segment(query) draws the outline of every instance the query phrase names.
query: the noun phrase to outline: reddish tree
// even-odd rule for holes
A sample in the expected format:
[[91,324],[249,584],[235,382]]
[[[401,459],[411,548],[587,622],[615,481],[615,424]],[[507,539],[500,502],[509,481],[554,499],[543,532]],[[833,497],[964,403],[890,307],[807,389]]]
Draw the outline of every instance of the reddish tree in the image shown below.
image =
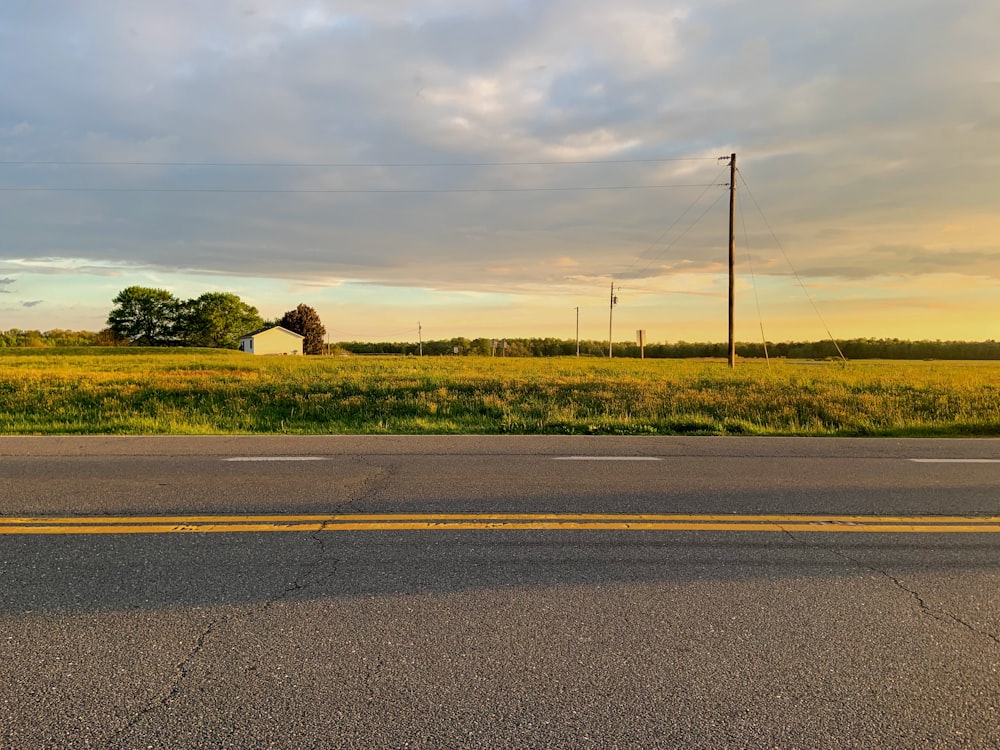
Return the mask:
[[315,309],[305,304],[299,304],[296,308],[285,313],[278,324],[289,330],[304,336],[303,347],[303,354],[322,354],[326,331]]

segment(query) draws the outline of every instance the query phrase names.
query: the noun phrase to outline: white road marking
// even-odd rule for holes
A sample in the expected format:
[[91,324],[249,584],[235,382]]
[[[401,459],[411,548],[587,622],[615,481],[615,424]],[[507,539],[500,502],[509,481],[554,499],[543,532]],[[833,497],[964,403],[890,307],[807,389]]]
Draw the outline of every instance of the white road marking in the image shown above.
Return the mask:
[[564,456],[560,457],[554,457],[553,460],[578,461],[662,461],[663,459],[659,457],[635,456]]
[[910,461],[920,463],[1000,463],[1000,459],[977,459],[973,458],[965,459],[948,459],[944,458],[940,459],[931,459],[911,458]]
[[247,457],[234,457],[222,459],[223,461],[234,462],[266,462],[289,461],[319,461],[328,460],[324,457],[312,456],[249,456]]

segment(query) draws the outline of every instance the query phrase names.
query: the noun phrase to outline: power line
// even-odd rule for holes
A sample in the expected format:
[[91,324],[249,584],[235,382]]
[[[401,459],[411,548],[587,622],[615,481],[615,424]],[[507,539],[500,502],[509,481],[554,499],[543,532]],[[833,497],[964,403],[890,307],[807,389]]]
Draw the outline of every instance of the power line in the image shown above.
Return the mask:
[[226,188],[160,188],[138,187],[44,187],[37,186],[17,187],[5,186],[0,188],[0,192],[73,192],[96,193],[214,193],[243,194],[418,194],[560,192],[645,190],[708,187],[713,184],[679,184],[672,184],[553,187],[505,188],[469,188],[357,189],[353,188],[333,189]]
[[64,161],[0,160],[0,165],[7,166],[110,166],[119,167],[146,166],[179,167],[244,168],[449,168],[500,166],[539,166],[640,164],[713,160],[714,157],[668,157],[651,159],[589,160],[550,161],[440,162],[363,162],[359,163],[345,162],[179,162],[157,161]]
[[[758,319],[762,340],[763,350],[766,362],[770,364],[767,347],[767,341],[765,335],[757,285],[752,262],[752,256],[749,245],[749,238],[746,227],[745,215],[742,200],[739,204],[740,217],[744,233],[744,239],[747,259],[752,283]],[[742,173],[737,170],[740,177],[742,180]]]
[[725,195],[721,191],[714,201],[691,223],[673,240],[664,247],[661,251],[651,258],[645,266],[640,269],[640,273],[644,273],[652,268],[652,263],[664,255],[670,249],[675,245],[695,226],[700,222],[702,218],[718,204]]
[[[704,189],[685,209],[651,244],[646,250],[636,256],[631,265],[626,269],[625,273],[629,272],[656,247],[659,243],[688,213],[705,195],[712,186],[721,186],[717,181],[721,178],[726,168],[724,168],[714,177],[715,181],[704,186]],[[653,259],[660,257],[675,243],[670,243],[656,256]],[[648,265],[642,269],[648,271]]]
[[409,328],[401,329],[389,332],[382,332],[377,335],[369,333],[363,334],[346,332],[338,329],[328,329],[328,333],[334,334],[344,337],[341,341],[346,341],[348,338],[353,340],[379,338],[386,339],[386,338],[402,336],[408,334],[417,333],[419,329],[419,325],[418,328]]
[[825,329],[827,334],[843,361],[847,363],[847,358],[843,353],[808,289],[802,280],[773,230],[771,226],[752,193],[741,172],[739,176],[745,187],[754,205],[768,229],[773,239],[787,262],[792,273]]

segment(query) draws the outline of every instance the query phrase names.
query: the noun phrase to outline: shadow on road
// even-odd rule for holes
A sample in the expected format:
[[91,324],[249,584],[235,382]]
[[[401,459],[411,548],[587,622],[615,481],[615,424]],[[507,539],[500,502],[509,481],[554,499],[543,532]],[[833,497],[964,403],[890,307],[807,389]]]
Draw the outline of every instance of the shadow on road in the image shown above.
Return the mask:
[[220,605],[252,606],[279,598],[289,600],[444,593],[514,587],[592,586],[618,584],[851,578],[889,571],[894,575],[995,571],[1000,554],[1000,535],[824,534],[562,531],[491,531],[363,532],[73,536],[11,536],[0,538],[0,613],[121,611]]

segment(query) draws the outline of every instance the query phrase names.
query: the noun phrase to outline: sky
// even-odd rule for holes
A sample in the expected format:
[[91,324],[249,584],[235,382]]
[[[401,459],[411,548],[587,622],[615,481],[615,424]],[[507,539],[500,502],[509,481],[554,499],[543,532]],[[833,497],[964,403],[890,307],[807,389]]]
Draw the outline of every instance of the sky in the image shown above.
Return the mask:
[[0,10],[0,328],[101,330],[118,291],[133,285],[167,289],[183,300],[211,291],[233,292],[271,319],[303,302],[316,308],[333,340],[427,340],[459,336],[572,338],[630,340],[643,328],[648,342],[725,341],[727,337],[729,154],[737,154],[736,337],[739,341],[874,337],[965,340],[1000,339],[1000,46],[1000,4],[993,0],[698,0],[694,2],[471,0],[300,2],[272,0],[87,0],[4,0]]

